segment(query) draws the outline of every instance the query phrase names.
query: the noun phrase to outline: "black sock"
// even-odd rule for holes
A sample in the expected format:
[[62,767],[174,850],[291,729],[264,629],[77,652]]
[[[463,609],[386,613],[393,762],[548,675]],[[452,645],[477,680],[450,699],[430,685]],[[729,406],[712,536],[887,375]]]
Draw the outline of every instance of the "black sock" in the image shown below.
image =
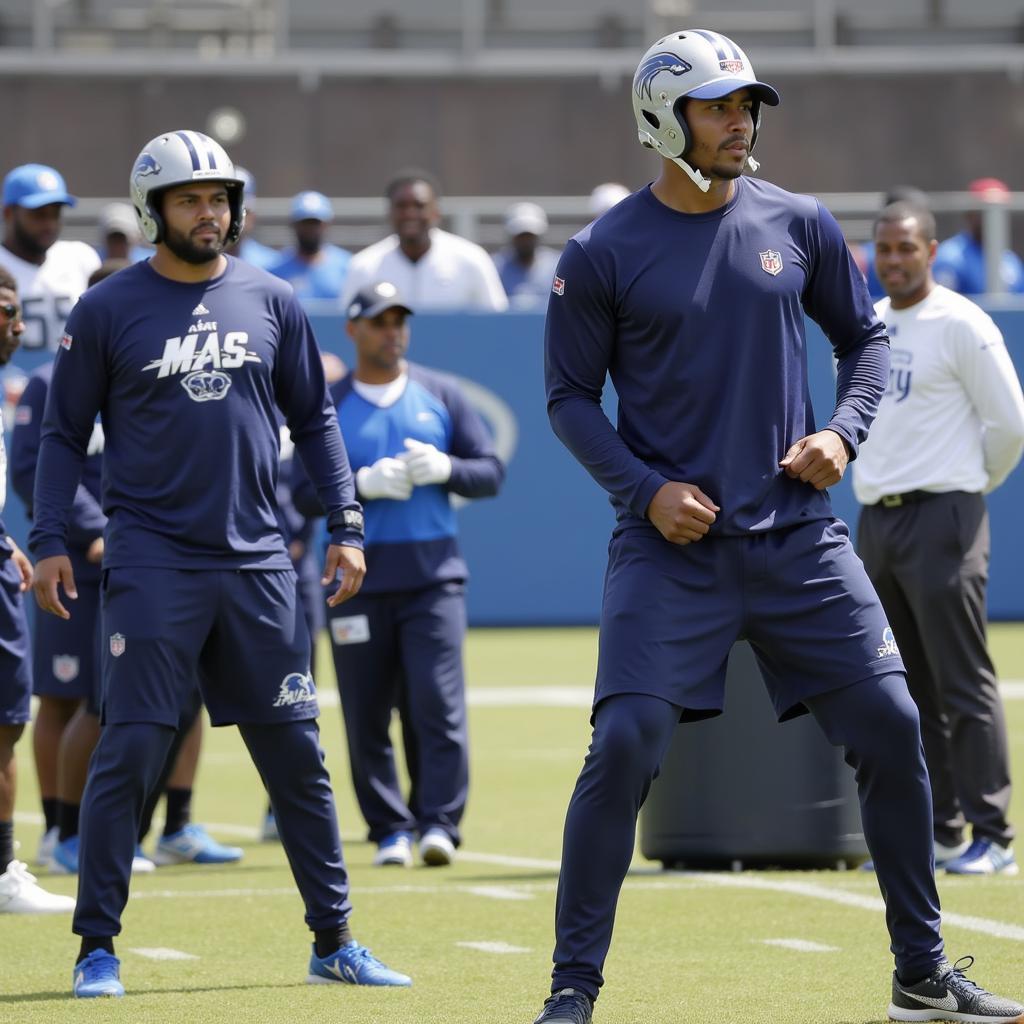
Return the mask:
[[41,802],[44,814],[45,824],[45,831],[49,832],[53,827],[57,826],[58,820],[58,806],[59,800],[55,797],[42,797]]
[[0,821],[0,875],[6,871],[8,866],[14,859],[14,827],[12,821]]
[[324,958],[336,952],[343,946],[352,940],[352,936],[346,921],[337,926],[329,929],[315,931],[315,950],[318,958]]
[[113,955],[114,953],[113,937],[82,937],[79,955],[76,964],[80,962],[84,959],[93,951],[100,948]]
[[61,843],[77,835],[79,828],[80,805],[60,800],[58,808],[58,838]]
[[167,788],[166,793],[166,818],[163,831],[165,837],[181,831],[191,820],[191,808],[192,788]]

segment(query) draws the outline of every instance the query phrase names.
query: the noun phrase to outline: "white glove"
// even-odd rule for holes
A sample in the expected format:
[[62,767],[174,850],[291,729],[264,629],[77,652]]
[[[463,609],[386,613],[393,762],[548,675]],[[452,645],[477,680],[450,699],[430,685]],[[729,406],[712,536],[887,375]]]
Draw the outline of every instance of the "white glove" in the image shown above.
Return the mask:
[[369,500],[384,498],[399,501],[408,500],[412,492],[413,482],[405,462],[391,457],[384,457],[369,466],[361,467],[356,474],[356,487],[360,496]]
[[412,483],[418,486],[446,483],[450,478],[452,470],[451,458],[431,444],[418,441],[411,438],[405,438],[404,443],[407,451],[399,454],[397,458],[407,466]]

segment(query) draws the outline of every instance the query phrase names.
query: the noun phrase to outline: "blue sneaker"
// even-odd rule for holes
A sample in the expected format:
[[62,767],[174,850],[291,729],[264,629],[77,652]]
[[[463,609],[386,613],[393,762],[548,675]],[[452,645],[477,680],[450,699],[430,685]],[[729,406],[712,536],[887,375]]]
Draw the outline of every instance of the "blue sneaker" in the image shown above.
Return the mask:
[[378,849],[373,861],[373,866],[394,866],[411,867],[413,861],[411,832],[401,831],[387,837],[379,844]]
[[[58,874],[77,874],[79,870],[79,837],[77,834],[61,842],[54,848],[50,869],[51,873]],[[132,861],[131,870],[133,874],[148,873],[155,870],[155,863],[144,854],[140,845],[136,847]]]
[[184,863],[209,864],[233,863],[241,860],[245,852],[239,847],[223,846],[210,837],[203,826],[196,824],[189,824],[176,833],[162,836],[158,842],[152,859],[157,866],[165,866]]
[[96,949],[74,966],[73,973],[73,995],[78,998],[107,997],[122,997],[126,993],[119,979],[120,962],[118,958],[102,949]]
[[1012,847],[1003,847],[991,839],[981,838],[973,841],[967,851],[957,858],[945,864],[946,873],[961,875],[984,875],[1001,874],[1009,876],[1017,875],[1019,870]]
[[407,987],[413,985],[410,977],[390,969],[374,957],[369,950],[352,940],[336,952],[324,958],[318,958],[314,947],[311,955],[307,983],[312,984],[342,983],[355,985]]

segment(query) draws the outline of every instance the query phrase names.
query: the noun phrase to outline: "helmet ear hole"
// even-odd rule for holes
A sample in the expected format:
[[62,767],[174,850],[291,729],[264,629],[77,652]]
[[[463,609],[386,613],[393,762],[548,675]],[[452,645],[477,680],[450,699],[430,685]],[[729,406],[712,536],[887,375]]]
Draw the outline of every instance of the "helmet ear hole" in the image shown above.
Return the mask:
[[660,121],[656,115],[646,109],[642,111],[643,118],[656,130],[660,129],[661,126]]

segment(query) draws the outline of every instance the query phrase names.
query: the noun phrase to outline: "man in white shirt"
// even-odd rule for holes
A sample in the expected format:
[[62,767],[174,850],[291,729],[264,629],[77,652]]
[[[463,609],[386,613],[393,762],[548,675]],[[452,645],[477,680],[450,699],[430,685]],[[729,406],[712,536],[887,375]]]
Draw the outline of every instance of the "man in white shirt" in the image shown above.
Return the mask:
[[[890,380],[871,431],[854,464],[854,492],[863,506],[858,527],[858,549],[887,614],[908,672],[908,685],[920,709],[923,741],[933,792],[936,864],[955,874],[1018,873],[1011,844],[1014,833],[1006,818],[1011,795],[1005,716],[985,635],[989,544],[988,516],[983,495],[1001,484],[1017,464],[1024,449],[1024,395],[999,330],[988,315],[968,299],[936,283],[931,273],[937,247],[934,217],[924,207],[900,201],[885,208],[874,225],[875,266],[886,295],[875,309],[886,323],[891,341]],[[970,844],[964,841],[965,823],[973,830]]]
[[361,251],[352,258],[345,284],[343,305],[347,306],[362,289],[384,280],[391,281],[417,311],[459,310],[468,311],[505,311],[508,307],[508,300],[490,256],[479,245],[437,227],[441,218],[438,203],[438,188],[429,174],[410,170],[400,175],[389,184],[386,191],[393,234]]
[[82,241],[60,241],[63,207],[76,205],[76,199],[68,193],[64,179],[54,168],[39,164],[26,164],[14,168],[5,176],[2,195],[4,230],[0,261],[13,275],[17,283],[25,328],[22,343],[23,350],[57,350],[68,314],[88,285],[88,277],[100,264],[100,258],[91,246]]

